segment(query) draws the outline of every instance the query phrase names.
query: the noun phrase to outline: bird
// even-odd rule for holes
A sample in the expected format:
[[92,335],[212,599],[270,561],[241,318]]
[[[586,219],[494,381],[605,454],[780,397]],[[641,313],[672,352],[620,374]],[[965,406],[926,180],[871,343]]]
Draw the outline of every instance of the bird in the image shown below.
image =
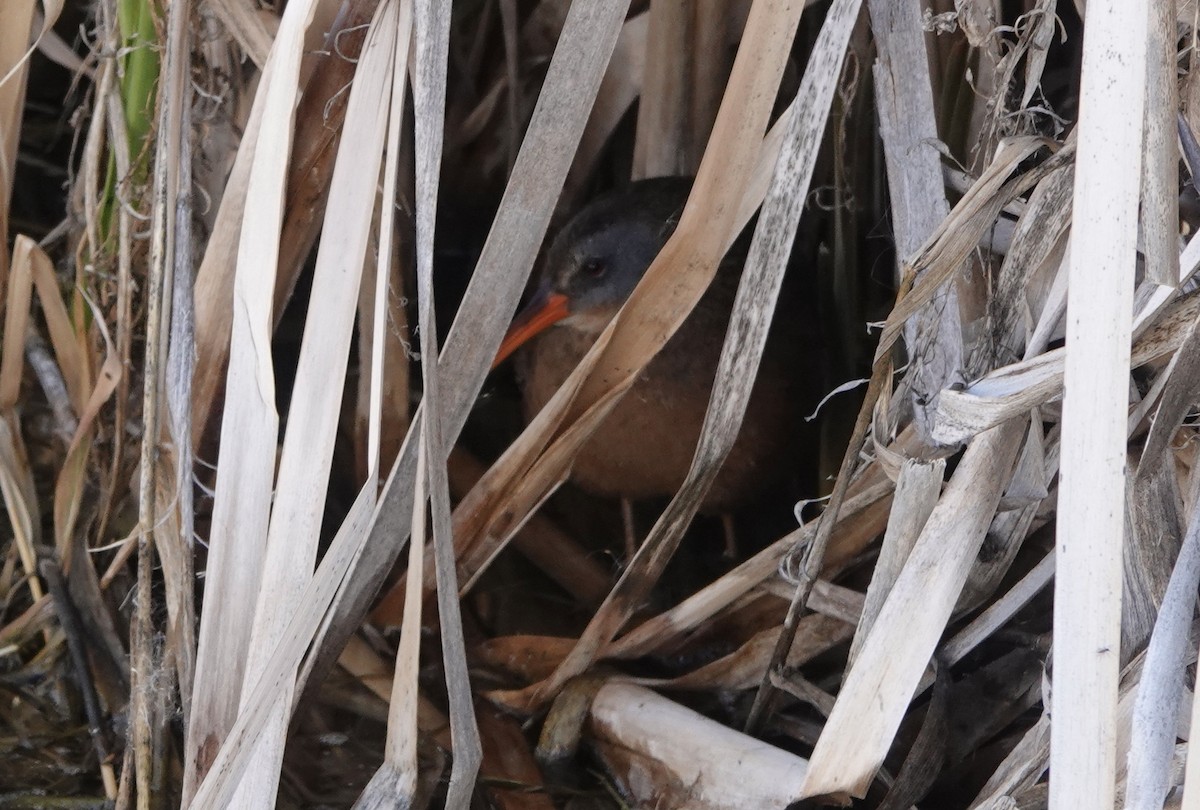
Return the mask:
[[[674,231],[691,188],[691,178],[657,178],[637,181],[592,200],[567,222],[544,253],[535,290],[506,333],[493,367],[514,353],[526,420],[531,419],[551,398],[623,304]],[[570,480],[590,494],[629,502],[673,495],[683,483],[695,451],[711,393],[748,240],[741,237],[722,262],[711,284],[683,324],[653,359],[577,455]],[[802,329],[773,327],[740,433],[701,506],[701,512],[724,517],[755,499],[798,465],[797,451],[802,419],[797,394],[813,375],[797,336]]]

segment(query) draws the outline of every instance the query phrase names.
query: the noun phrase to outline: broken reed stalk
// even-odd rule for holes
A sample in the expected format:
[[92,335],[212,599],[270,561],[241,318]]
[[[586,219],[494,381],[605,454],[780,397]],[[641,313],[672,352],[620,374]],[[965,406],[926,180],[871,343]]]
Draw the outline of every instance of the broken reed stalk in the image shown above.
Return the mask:
[[1054,721],[1051,726],[1051,809],[1111,807],[1115,794],[1117,687],[1120,653],[1124,476],[1131,326],[1143,131],[1141,118],[1129,111],[1144,109],[1148,10],[1144,7],[1103,0],[1088,3],[1083,46],[1078,153],[1069,262],[1067,338],[1062,426],[1062,458],[1057,522],[1054,624]]

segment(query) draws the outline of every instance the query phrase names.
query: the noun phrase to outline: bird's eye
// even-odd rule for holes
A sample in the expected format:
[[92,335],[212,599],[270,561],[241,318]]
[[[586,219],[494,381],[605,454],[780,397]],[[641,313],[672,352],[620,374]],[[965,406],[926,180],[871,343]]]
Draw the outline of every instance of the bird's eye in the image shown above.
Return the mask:
[[601,259],[586,259],[581,266],[581,271],[582,275],[592,278],[599,278],[605,275],[608,269],[606,264]]

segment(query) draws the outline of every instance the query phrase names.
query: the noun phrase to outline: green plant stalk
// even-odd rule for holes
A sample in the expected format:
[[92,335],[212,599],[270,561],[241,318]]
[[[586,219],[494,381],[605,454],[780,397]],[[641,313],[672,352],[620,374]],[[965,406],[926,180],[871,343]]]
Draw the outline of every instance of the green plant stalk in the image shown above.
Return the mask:
[[[154,9],[150,0],[118,0],[117,21],[121,42],[120,67],[118,80],[130,153],[129,188],[136,188],[144,184],[149,174],[150,161],[146,146],[153,128],[156,90],[160,67]],[[105,182],[104,198],[101,207],[101,230],[105,244],[110,244],[114,231],[114,218],[117,207],[117,184],[123,179],[118,177],[116,158],[110,154]]]
[[145,144],[153,125],[155,94],[160,67],[155,22],[155,13],[150,0],[118,0],[118,23],[123,42],[124,62],[121,78],[121,92],[131,151],[131,165],[135,182],[141,182],[147,174],[149,161],[143,153]]

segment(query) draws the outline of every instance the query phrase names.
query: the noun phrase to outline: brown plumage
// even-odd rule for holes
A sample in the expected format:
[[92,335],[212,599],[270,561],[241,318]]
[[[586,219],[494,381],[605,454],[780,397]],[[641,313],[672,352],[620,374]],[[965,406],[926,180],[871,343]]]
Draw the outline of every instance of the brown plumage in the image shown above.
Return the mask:
[[[691,184],[681,177],[640,181],[588,204],[562,229],[547,252],[534,298],[509,332],[498,360],[521,345],[517,369],[528,419],[540,410],[578,363],[636,285],[674,229]],[[596,495],[634,499],[672,495],[684,481],[699,437],[731,311],[744,252],[735,248],[721,265],[712,284],[683,325],[649,365],[581,451],[573,466],[572,481]],[[796,329],[773,328],[740,434],[703,504],[708,513],[730,512],[801,465],[797,455],[800,409],[797,384],[812,374],[802,366]]]

